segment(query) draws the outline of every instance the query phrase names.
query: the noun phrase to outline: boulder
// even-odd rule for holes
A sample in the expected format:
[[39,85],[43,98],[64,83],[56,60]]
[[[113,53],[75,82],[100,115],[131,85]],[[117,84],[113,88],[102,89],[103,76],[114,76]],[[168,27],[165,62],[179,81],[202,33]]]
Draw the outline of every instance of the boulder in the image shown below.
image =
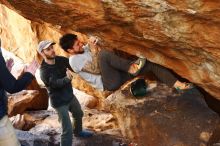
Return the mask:
[[[39,92],[36,98],[35,98],[30,102],[29,106],[29,110],[44,110],[48,108],[48,103],[49,98],[47,90],[45,87],[41,87],[38,83],[38,82],[36,78],[35,77],[27,87],[26,90],[37,90]],[[13,70],[15,70],[15,71],[11,73],[17,78],[20,78],[24,72],[24,68],[25,66],[20,65],[20,67]]]
[[39,93],[39,91],[33,90],[23,90],[23,91],[13,94],[8,95],[8,113],[9,117],[12,116],[16,115],[17,114],[21,114],[30,107],[31,107],[31,104],[30,104],[36,97],[37,99],[37,97]]
[[17,115],[10,118],[10,122],[11,121],[14,128],[22,130],[23,128],[26,124],[26,122],[23,115],[19,114],[17,114]]
[[50,141],[50,137],[46,135],[43,135],[33,134],[27,131],[16,130],[16,133],[18,138],[20,142],[23,146],[50,146],[54,144]]
[[[16,130],[17,136],[21,144],[25,146],[58,146],[60,145],[59,138],[60,140],[60,136],[57,136],[56,139],[53,139],[54,133],[49,133],[52,135],[48,136],[46,134],[38,133],[34,134],[30,132],[26,131]],[[90,138],[78,138],[74,137],[72,146],[119,146],[119,143],[129,143],[128,141],[122,138],[114,136],[103,134],[97,134]],[[47,128],[44,130],[48,130],[52,131],[51,129],[47,129]]]
[[74,94],[77,98],[79,102],[83,109],[84,108],[86,107],[92,109],[96,107],[97,106],[99,101],[98,102],[98,98],[87,94],[75,88],[73,88],[73,92]]
[[31,83],[26,89],[29,90],[37,90],[39,93],[36,98],[33,98],[35,99],[31,101],[28,108],[30,110],[46,110],[48,107],[49,100],[49,96],[46,88],[45,87],[41,87],[38,83],[36,79],[37,78],[34,78]]
[[[21,114],[25,111],[30,110],[42,110],[47,109],[48,105],[48,97],[47,92],[45,88],[38,88],[38,90],[24,90],[20,92],[13,94],[9,94],[8,97],[8,114],[9,116],[13,116],[17,114]],[[36,85],[35,87],[37,87]],[[46,96],[43,96],[44,95]]]
[[106,105],[114,115],[117,118],[118,124],[123,136],[128,138],[130,140],[138,143],[139,146],[199,146],[204,146],[208,144],[210,138],[217,128],[220,121],[219,116],[214,112],[208,108],[201,93],[195,88],[187,91],[182,94],[176,92],[172,89],[163,84],[159,83],[149,83],[149,85],[156,84],[157,86],[148,91],[147,95],[140,99],[138,99],[132,96],[129,90],[129,84],[123,89],[117,91],[106,99]]
[[[58,117],[57,113],[53,110],[48,111],[29,111],[24,113],[23,117],[25,124],[21,122],[22,126],[28,123],[36,123],[33,127],[27,131],[17,130],[18,138],[23,145],[28,146],[50,146],[48,145],[58,146],[60,143],[61,126],[58,121]],[[84,129],[89,129],[95,132],[95,134],[93,137],[84,139],[85,138],[78,138],[73,136],[73,146],[104,146],[102,145],[109,146],[119,146],[113,144],[124,143],[129,143],[129,141],[121,136],[121,133],[112,114],[100,111],[88,109],[84,111],[85,115],[83,121],[83,125]]]

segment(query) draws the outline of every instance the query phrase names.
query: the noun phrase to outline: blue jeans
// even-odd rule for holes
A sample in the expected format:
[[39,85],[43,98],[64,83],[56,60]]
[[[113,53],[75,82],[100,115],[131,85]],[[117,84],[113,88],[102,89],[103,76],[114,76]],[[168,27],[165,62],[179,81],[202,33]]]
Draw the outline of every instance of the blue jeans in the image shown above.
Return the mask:
[[[61,143],[60,145],[63,146],[72,146],[73,131],[75,135],[82,131],[82,122],[83,112],[81,108],[80,104],[76,97],[74,97],[70,102],[69,104],[65,105],[55,108],[56,112],[57,111],[59,119],[59,123],[60,122],[62,126]],[[71,122],[69,114],[69,110],[71,112],[73,119],[74,123],[74,127],[73,124]]]

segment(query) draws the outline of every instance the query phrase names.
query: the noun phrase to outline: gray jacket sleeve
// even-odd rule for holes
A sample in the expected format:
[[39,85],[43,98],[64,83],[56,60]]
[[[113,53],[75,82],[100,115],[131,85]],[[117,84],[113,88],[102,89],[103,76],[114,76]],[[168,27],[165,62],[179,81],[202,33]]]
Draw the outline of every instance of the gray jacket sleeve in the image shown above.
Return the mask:
[[54,88],[61,88],[65,86],[66,85],[72,81],[70,79],[66,77],[58,79],[59,78],[54,77],[52,73],[49,73],[45,70],[41,70],[40,73],[40,77],[41,79],[47,87]]
[[54,78],[56,77],[51,76],[49,79],[49,86],[52,88],[61,88],[65,86],[65,85],[70,83],[72,81],[68,78],[66,77],[59,79]]

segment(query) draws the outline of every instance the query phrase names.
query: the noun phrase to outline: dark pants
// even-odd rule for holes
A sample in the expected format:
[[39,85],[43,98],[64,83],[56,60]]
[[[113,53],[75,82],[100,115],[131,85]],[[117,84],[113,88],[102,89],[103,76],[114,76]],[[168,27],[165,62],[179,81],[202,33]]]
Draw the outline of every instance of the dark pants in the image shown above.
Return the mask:
[[[59,117],[59,121],[60,121],[62,126],[61,143],[60,145],[63,146],[72,146],[73,131],[75,135],[82,131],[82,122],[83,112],[81,109],[80,103],[79,102],[76,97],[74,97],[69,104],[61,106],[62,107],[60,107],[54,109],[57,111]],[[71,113],[73,118],[74,126],[73,128],[73,126],[70,119],[69,112],[68,114],[69,110]],[[73,129],[74,127],[74,131]]]
[[[99,55],[100,60],[99,61],[101,72],[103,84],[105,90],[113,91],[119,89],[122,84],[123,84],[130,79],[134,78],[133,76],[129,75],[128,71],[130,66],[132,62],[128,60],[122,58],[116,55],[112,52],[106,50],[102,50]],[[162,82],[168,85],[169,86],[173,86],[177,79],[170,71],[162,66],[159,65],[148,61],[146,61],[146,63],[139,75],[145,75],[149,72],[151,72]]]

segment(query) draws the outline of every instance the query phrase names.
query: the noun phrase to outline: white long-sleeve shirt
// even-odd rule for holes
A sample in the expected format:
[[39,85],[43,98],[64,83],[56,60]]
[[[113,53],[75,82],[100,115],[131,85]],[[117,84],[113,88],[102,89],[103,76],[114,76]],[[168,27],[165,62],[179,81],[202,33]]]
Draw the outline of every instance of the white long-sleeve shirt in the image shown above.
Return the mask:
[[[89,45],[86,45],[82,48],[84,48],[84,53],[80,54],[78,54],[70,56],[69,61],[70,66],[72,67],[73,71],[79,74],[82,78],[88,82],[95,88],[102,91],[104,90],[102,79],[100,74],[100,70],[99,70],[97,65],[93,65],[99,61],[93,59],[93,56],[90,50]],[[95,68],[93,69],[91,68],[89,69],[88,66],[93,67]],[[96,73],[92,73],[92,70],[96,71],[94,72]],[[89,71],[85,71],[88,69]],[[97,62],[94,62],[95,61]]]

